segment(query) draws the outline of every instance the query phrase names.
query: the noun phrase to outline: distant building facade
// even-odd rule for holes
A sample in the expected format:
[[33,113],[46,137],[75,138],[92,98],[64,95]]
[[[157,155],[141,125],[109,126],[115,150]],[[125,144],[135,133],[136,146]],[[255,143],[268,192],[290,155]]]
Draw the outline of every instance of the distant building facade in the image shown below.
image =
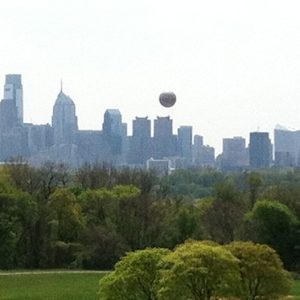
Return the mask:
[[17,116],[17,121],[19,125],[23,125],[23,89],[21,75],[19,74],[9,74],[5,76],[4,95],[4,99],[7,100],[14,102],[15,106],[16,106]]
[[194,138],[194,142],[192,146],[192,157],[193,165],[199,167],[215,167],[215,150],[214,148],[207,145],[205,147],[203,140],[203,136],[199,135],[195,135]]
[[169,116],[165,117],[157,117],[154,121],[154,134],[153,138],[154,152],[154,158],[159,159],[161,159],[167,157],[176,156],[177,144],[177,136],[173,134],[173,123],[172,118],[171,120]]
[[248,166],[249,166],[249,157],[248,150],[246,147],[246,141],[244,138],[240,137],[236,137],[232,138],[224,138],[223,141],[223,151],[221,157],[221,169],[224,170],[240,170]]
[[171,165],[170,160],[166,159],[155,159],[151,158],[147,160],[146,165],[147,166],[147,170],[151,170],[155,171],[158,175],[166,175],[170,173],[171,169]]
[[122,153],[122,135],[123,131],[122,124],[122,117],[120,111],[117,109],[107,109],[104,114],[104,120],[102,128],[103,135],[105,140],[110,147],[111,149],[111,153],[115,155],[121,155]]
[[128,160],[130,164],[139,165],[144,165],[148,159],[152,156],[151,137],[151,120],[148,119],[148,117],[136,117],[132,122],[132,135],[130,139],[129,151]]
[[249,157],[250,167],[255,168],[269,168],[272,162],[272,145],[269,137],[269,133],[267,132],[251,132],[250,134],[249,153]]
[[54,131],[54,144],[58,146],[62,144],[73,144],[75,135],[78,129],[77,118],[75,110],[75,105],[72,99],[68,96],[61,90],[57,97],[56,101],[53,108],[52,122],[52,126]]
[[192,160],[192,139],[193,137],[192,126],[180,126],[178,129],[178,152],[179,156],[186,159],[190,161]]

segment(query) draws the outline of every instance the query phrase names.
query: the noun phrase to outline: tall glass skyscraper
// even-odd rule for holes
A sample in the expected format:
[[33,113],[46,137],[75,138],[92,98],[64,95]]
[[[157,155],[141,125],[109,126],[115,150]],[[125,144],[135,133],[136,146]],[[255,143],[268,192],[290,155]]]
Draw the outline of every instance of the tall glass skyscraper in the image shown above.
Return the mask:
[[6,76],[4,90],[4,99],[14,101],[17,109],[17,119],[19,124],[23,124],[23,89],[21,79],[21,75],[17,74],[8,74]]

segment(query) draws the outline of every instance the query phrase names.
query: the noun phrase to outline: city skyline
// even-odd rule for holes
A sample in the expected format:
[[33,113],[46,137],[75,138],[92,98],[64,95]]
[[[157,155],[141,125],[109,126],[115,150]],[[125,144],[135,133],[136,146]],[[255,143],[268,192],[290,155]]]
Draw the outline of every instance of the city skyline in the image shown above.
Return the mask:
[[[277,123],[299,128],[297,103],[300,96],[300,45],[299,41],[300,21],[297,14],[300,4],[295,0],[283,5],[281,1],[253,1],[246,3],[231,0],[206,2],[192,0],[187,4],[180,1],[109,1],[72,1],[72,5],[61,5],[60,1],[33,0],[23,1],[12,0],[0,2],[0,31],[1,35],[0,68],[2,74],[19,73],[23,74],[24,94],[24,111],[25,121],[40,124],[50,122],[52,105],[56,97],[60,79],[64,80],[64,90],[76,102],[80,129],[101,129],[101,117],[107,107],[120,109],[127,124],[136,116],[148,116],[152,119],[159,115],[170,115],[174,121],[174,128],[180,125],[192,125],[195,132],[207,137],[206,142],[221,152],[222,137],[243,136],[249,141],[248,132],[258,130],[271,132]],[[173,91],[177,96],[177,103],[172,109],[165,109],[159,105],[158,98],[162,91]],[[0,86],[4,85],[4,78],[0,77]]]
[[[124,120],[124,115],[122,114],[123,122],[130,125],[133,120],[134,122],[134,118],[146,118],[154,122],[150,122],[151,138],[154,134],[155,118],[171,118],[175,126],[172,126],[172,133],[177,134],[178,130],[182,127],[190,127],[194,128],[194,126],[190,124],[177,124],[176,120],[173,119],[171,114],[168,114],[165,108],[165,114],[161,115],[157,115],[151,118],[148,114],[140,115],[136,115],[133,119],[129,120]],[[262,131],[258,126],[257,130],[253,130],[252,132],[269,132],[272,144],[274,144],[274,130],[277,129],[285,131],[295,131],[300,130],[300,127],[299,129],[286,126],[277,123],[270,131]],[[63,81],[61,78],[59,84],[55,98],[53,101],[51,111],[50,109],[50,114],[52,114],[55,103],[55,99],[61,94],[72,100],[77,110],[77,103],[73,99],[72,95],[66,92],[63,87]],[[119,110],[118,106],[114,108],[106,107],[102,107],[103,115],[99,116],[98,128],[85,128],[78,126],[78,130],[102,130],[103,125],[102,122],[104,117],[107,110]],[[250,132],[247,132],[244,136],[235,134],[231,135],[233,136],[220,137],[220,143],[223,143],[223,139],[241,138],[245,139],[247,146],[250,142]],[[195,135],[200,135],[205,138],[204,144],[216,148],[216,156],[222,153],[224,145],[219,146],[207,143],[206,141],[207,137],[209,141],[209,135],[205,136],[200,132],[194,132]],[[53,116],[51,115],[50,120],[42,123],[36,123],[33,121],[28,121],[24,117],[24,124],[31,124],[42,125],[53,124]],[[19,78],[22,89],[24,85],[23,78],[22,74],[8,74],[5,76],[10,76]],[[5,91],[7,85],[6,83],[7,79],[3,80],[4,84],[4,90],[3,97],[0,99],[5,99],[6,92]],[[22,111],[26,111],[26,100],[24,104],[23,99],[22,100]],[[128,126],[128,136],[132,135],[132,126]],[[81,117],[79,115],[76,123],[80,124]],[[22,112],[22,120],[23,116],[24,112]],[[1,76],[5,78],[4,74]],[[22,84],[21,84],[21,76],[22,78]],[[23,89],[22,92],[23,95]]]
[[222,139],[223,143],[222,153],[216,155],[215,148],[204,143],[204,137],[197,133],[193,134],[193,126],[182,125],[176,129],[178,134],[174,134],[173,119],[169,116],[158,116],[152,121],[146,117],[137,116],[132,121],[132,133],[128,135],[128,123],[123,122],[120,110],[107,108],[103,117],[102,130],[83,130],[78,127],[78,117],[76,111],[76,105],[70,96],[64,93],[62,83],[53,107],[51,124],[36,124],[24,122],[23,113],[23,87],[21,74],[6,74],[3,97],[0,103],[0,160],[3,162],[21,157],[27,160],[30,164],[40,165],[48,161],[59,163],[65,163],[73,167],[77,167],[86,163],[107,162],[119,167],[157,168],[162,172],[180,168],[203,167],[217,168],[224,171],[268,168],[272,166],[281,167],[295,167],[300,165],[300,130],[291,130],[278,125],[274,129],[274,146],[271,141],[269,132],[254,131],[249,133],[250,139],[248,146],[245,138],[235,136]]

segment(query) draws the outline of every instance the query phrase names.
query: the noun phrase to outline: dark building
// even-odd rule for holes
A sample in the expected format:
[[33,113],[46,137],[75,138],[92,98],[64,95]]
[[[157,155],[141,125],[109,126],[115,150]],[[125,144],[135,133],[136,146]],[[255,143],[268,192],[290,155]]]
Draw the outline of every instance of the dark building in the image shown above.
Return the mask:
[[269,138],[269,133],[265,132],[251,132],[250,135],[249,151],[249,155],[250,167],[255,168],[266,168],[270,167],[272,160],[272,147],[271,142]]
[[128,159],[130,164],[144,165],[151,155],[151,120],[148,119],[148,117],[136,117],[132,124],[132,136],[130,140],[129,156]]
[[185,158],[188,160],[191,160],[192,158],[192,126],[182,126],[178,128],[178,153],[180,157]]
[[117,155],[121,155],[122,153],[122,138],[123,132],[122,121],[122,117],[120,111],[117,109],[107,109],[104,114],[103,130],[103,137],[110,147],[111,151],[112,154]]
[[173,134],[172,121],[169,116],[165,117],[158,117],[154,121],[154,135],[153,139],[154,153],[154,158],[159,159],[163,159],[161,158],[175,156],[177,151],[177,136]]

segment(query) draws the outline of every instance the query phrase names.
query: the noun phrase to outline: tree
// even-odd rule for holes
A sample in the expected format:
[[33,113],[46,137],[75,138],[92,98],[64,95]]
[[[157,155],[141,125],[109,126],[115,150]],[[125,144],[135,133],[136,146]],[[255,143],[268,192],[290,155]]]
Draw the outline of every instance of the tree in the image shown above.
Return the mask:
[[262,200],[256,203],[253,208],[252,211],[247,214],[245,220],[245,238],[263,244],[267,244],[275,249],[288,267],[294,264],[294,260],[297,250],[296,248],[297,244],[297,227],[300,225],[297,219],[287,206],[276,201]]
[[[156,239],[164,246],[162,247],[172,248],[188,239],[193,238],[197,227],[197,221],[196,208],[192,202],[188,202],[183,199],[176,200],[170,199],[167,203],[165,210],[163,222],[163,227],[160,236]],[[159,201],[163,203],[163,200]],[[163,206],[160,207],[163,209]]]
[[228,295],[233,296],[236,294],[236,287],[239,283],[238,260],[227,250],[210,242],[205,242],[189,241],[177,247],[174,252],[167,255],[163,258],[159,294],[161,299],[167,300],[169,299],[184,300],[188,299],[199,300],[208,300],[214,297],[219,297]]
[[47,208],[47,214],[48,236],[47,240],[49,249],[48,257],[50,264],[54,264],[56,266],[66,266],[72,262],[75,258],[75,253],[77,250],[79,237],[84,225],[84,222],[80,206],[77,202],[75,195],[69,190],[64,188],[65,189],[58,189],[50,196]]
[[84,229],[80,240],[81,244],[81,248],[78,252],[76,256],[76,261],[74,262],[74,266],[82,268],[90,269],[111,270],[116,262],[124,255],[125,255],[126,251],[130,250],[122,237],[113,231],[104,226],[89,226]]
[[134,252],[130,252],[117,263],[114,271],[100,280],[100,287],[99,294],[101,300],[158,300],[157,291],[157,286],[159,278],[159,270],[162,258],[170,252],[169,250],[160,248],[154,248],[152,249],[139,250]]
[[216,190],[217,194],[202,216],[204,229],[207,233],[209,238],[214,240],[217,242],[222,244],[232,242],[236,237],[239,229],[242,223],[246,207],[245,203],[239,192],[229,183],[224,183],[226,184],[219,185]]
[[260,186],[262,185],[262,181],[261,176],[257,173],[251,173],[249,177],[248,183],[249,183],[250,198],[250,202],[251,208],[253,207],[257,199]]
[[282,262],[276,252],[266,245],[255,244],[252,242],[233,242],[225,247],[239,260],[239,267],[241,278],[241,289],[242,299],[246,300],[265,299],[275,300],[288,294],[291,284],[290,276],[283,268]]

